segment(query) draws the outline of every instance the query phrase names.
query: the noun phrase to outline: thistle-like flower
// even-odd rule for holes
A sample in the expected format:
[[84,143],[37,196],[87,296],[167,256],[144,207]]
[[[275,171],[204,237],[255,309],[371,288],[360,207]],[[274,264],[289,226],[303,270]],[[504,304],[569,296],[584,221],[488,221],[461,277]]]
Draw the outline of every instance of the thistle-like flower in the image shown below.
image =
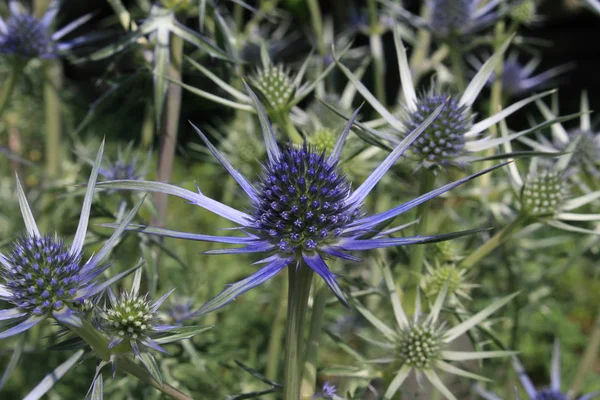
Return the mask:
[[[502,82],[502,89],[509,97],[518,96],[539,89],[547,87],[553,78],[559,76],[570,69],[571,65],[563,65],[538,73],[535,72],[541,62],[541,58],[537,56],[532,57],[528,62],[522,63],[519,59],[519,54],[516,52],[511,52],[504,62],[501,76]],[[477,69],[482,68],[483,62],[475,57],[469,57],[468,60],[473,67]],[[489,79],[486,85],[491,86],[495,79],[495,73],[493,73]]]
[[[529,400],[566,400],[570,398],[561,388],[560,345],[558,340],[555,340],[551,364],[551,383],[550,387],[537,390],[516,355],[513,359],[513,366],[518,376],[521,383],[527,394]],[[477,384],[474,391],[486,400],[502,400],[497,395],[484,389]],[[600,391],[580,396],[577,400],[590,400],[600,395]]]
[[60,322],[71,324],[77,321],[77,311],[85,300],[103,291],[110,285],[130,273],[133,269],[121,273],[103,282],[97,279],[111,264],[100,264],[103,259],[117,242],[125,227],[133,218],[140,206],[141,202],[133,208],[99,252],[85,262],[82,258],[82,252],[98,170],[102,158],[103,144],[96,159],[88,184],[77,230],[71,246],[67,247],[63,241],[55,235],[42,235],[38,228],[20,183],[17,178],[17,196],[27,232],[13,242],[11,252],[6,256],[0,253],[0,298],[15,307],[0,311],[0,320],[18,323],[0,334],[1,339],[26,331],[48,317],[52,317]]
[[369,128],[369,133],[396,145],[416,126],[420,125],[429,113],[442,105],[442,113],[425,131],[412,148],[414,157],[425,167],[452,165],[461,165],[479,159],[474,153],[496,147],[505,142],[527,134],[546,125],[550,125],[554,121],[548,121],[543,125],[514,134],[506,138],[493,139],[488,136],[482,136],[487,129],[528,104],[552,92],[542,93],[517,102],[503,110],[477,123],[473,123],[475,116],[472,106],[496,67],[502,59],[502,55],[510,43],[510,39],[505,42],[499,51],[489,58],[481,67],[461,96],[457,96],[451,93],[440,93],[433,89],[421,95],[417,95],[412,79],[405,49],[400,38],[399,32],[395,31],[394,36],[396,46],[404,103],[399,118],[388,111],[386,107],[379,102],[350,70],[337,61],[340,68],[361,94],[385,120],[393,130],[394,134],[383,133]]
[[255,102],[268,155],[262,175],[251,185],[208,140],[200,130],[196,129],[208,148],[242,188],[251,202],[251,212],[247,213],[230,207],[207,197],[200,192],[196,193],[166,183],[135,181],[116,181],[98,183],[105,188],[160,192],[181,197],[237,224],[246,237],[218,236],[173,231],[159,228],[138,226],[131,229],[165,236],[195,240],[242,245],[242,248],[213,250],[206,253],[220,254],[262,253],[268,256],[261,261],[265,266],[247,278],[230,286],[200,309],[198,313],[205,313],[221,307],[246,291],[266,281],[290,264],[295,268],[309,268],[320,275],[340,300],[345,302],[345,296],[324,260],[331,257],[354,261],[361,261],[348,252],[379,248],[440,241],[473,233],[469,231],[441,235],[392,238],[377,234],[379,225],[430,199],[486,172],[484,171],[429,192],[407,203],[378,214],[366,215],[362,202],[388,170],[418,136],[440,112],[439,108],[414,132],[405,138],[355,191],[338,169],[337,162],[352,124],[352,120],[346,125],[333,150],[328,156],[324,152],[316,153],[307,143],[298,147],[290,145],[279,146],[264,110],[255,94],[248,87],[248,92]]
[[108,289],[109,303],[100,313],[102,320],[101,325],[104,331],[108,333],[111,338],[109,345],[110,350],[124,342],[128,343],[136,356],[141,356],[140,345],[164,353],[168,352],[151,338],[158,333],[164,334],[178,327],[162,324],[158,309],[166,299],[173,291],[168,292],[154,302],[148,299],[148,294],[140,295],[141,269],[137,269],[131,291],[124,291],[118,296]]
[[436,298],[446,286],[450,303],[460,303],[460,299],[465,299],[470,300],[469,291],[478,285],[468,283],[466,279],[467,269],[457,267],[455,263],[440,263],[437,259],[433,265],[425,262],[426,272],[420,282],[420,286],[424,294],[429,298]]
[[449,400],[457,399],[444,384],[435,370],[439,370],[465,378],[487,380],[487,379],[458,367],[448,362],[472,360],[509,356],[515,353],[510,351],[479,351],[471,352],[451,350],[451,343],[469,330],[482,322],[517,295],[511,295],[496,301],[481,311],[453,327],[448,327],[445,322],[440,321],[440,313],[445,301],[448,289],[447,284],[437,296],[429,314],[425,315],[421,314],[419,295],[417,297],[415,312],[412,319],[408,318],[404,311],[389,268],[385,266],[383,270],[384,280],[388,289],[397,325],[397,328],[391,328],[374,315],[371,311],[356,303],[356,308],[386,339],[385,343],[369,341],[383,348],[389,356],[376,362],[393,364],[397,371],[395,376],[384,394],[384,399],[388,400],[393,398],[413,370],[419,380],[423,374],[427,380]]
[[170,302],[167,306],[164,312],[165,316],[165,319],[174,325],[183,325],[184,321],[185,321],[193,317],[194,313],[194,304],[191,299],[179,296],[175,296]]
[[[305,81],[305,74],[311,60],[311,54],[306,59],[296,73],[292,73],[291,69],[282,64],[275,64],[271,59],[266,48],[261,46],[262,64],[253,74],[248,77],[248,82],[253,88],[263,103],[270,118],[278,118],[287,115],[291,109],[307,97],[328,74],[336,66],[333,64],[328,65],[318,77],[311,81]],[[198,63],[188,58],[193,67],[226,91],[234,100],[217,96],[186,84],[180,83],[183,88],[199,96],[231,108],[254,112],[253,101],[251,97],[235,88]],[[349,48],[349,45],[344,52]]]
[[[527,176],[523,178],[516,165],[509,165],[508,169],[511,185],[520,200],[520,216],[526,220],[540,222],[556,228],[568,231],[591,234],[600,234],[600,232],[583,228],[569,223],[573,222],[600,221],[600,214],[576,213],[570,212],[592,203],[600,198],[600,191],[589,192],[579,196],[573,197],[569,192],[567,173],[567,168],[575,156],[575,150],[579,143],[577,139],[565,149],[566,154],[560,156],[556,163],[550,166],[543,165],[537,157],[531,160]],[[508,129],[503,122],[500,130],[503,136],[508,136]],[[511,146],[508,142],[504,144],[506,151],[511,151]]]
[[[518,139],[536,151],[564,151],[575,143],[578,143],[572,148],[573,154],[569,166],[579,168],[585,173],[595,177],[600,176],[600,135],[592,130],[589,104],[587,95],[584,91],[581,96],[580,117],[580,123],[577,129],[569,131],[561,124],[553,124],[551,131],[551,141],[542,135],[537,135],[535,140],[527,138]],[[546,120],[555,119],[557,111],[552,111],[547,105],[539,100],[536,104]]]
[[139,152],[131,153],[131,143],[123,152],[119,149],[117,158],[114,160],[108,160],[99,170],[99,174],[108,180],[142,180],[147,174],[151,160],[151,154],[147,154],[143,163],[138,163]]
[[36,58],[49,58],[54,57],[84,43],[86,39],[81,37],[71,41],[63,41],[64,37],[91,19],[92,14],[85,15],[77,19],[55,32],[52,32],[52,26],[59,7],[59,1],[55,0],[50,3],[45,14],[39,19],[24,12],[23,7],[16,1],[9,1],[11,15],[5,22],[0,15],[0,54],[17,61],[26,61]]
[[403,21],[417,28],[427,29],[441,39],[448,39],[453,36],[465,36],[472,35],[485,29],[491,26],[503,15],[508,12],[515,5],[510,5],[504,10],[499,10],[500,1],[495,0],[485,3],[481,0],[428,0],[428,4],[430,9],[430,17],[425,19],[408,11],[401,6],[392,2],[388,3],[391,12]]

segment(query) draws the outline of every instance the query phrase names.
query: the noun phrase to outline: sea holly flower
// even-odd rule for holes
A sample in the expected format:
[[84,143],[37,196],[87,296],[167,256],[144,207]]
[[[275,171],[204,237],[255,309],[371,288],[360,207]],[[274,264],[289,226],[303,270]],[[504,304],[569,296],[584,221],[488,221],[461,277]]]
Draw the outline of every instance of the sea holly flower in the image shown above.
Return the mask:
[[100,263],[117,242],[125,227],[134,217],[142,203],[141,201],[130,211],[101,249],[87,261],[83,261],[82,250],[87,229],[93,195],[103,151],[103,143],[98,153],[90,176],[76,233],[70,246],[66,245],[62,239],[55,235],[42,235],[39,230],[19,181],[17,177],[17,195],[26,230],[25,234],[13,241],[10,252],[6,255],[0,253],[0,298],[14,307],[0,311],[0,320],[12,322],[17,324],[0,333],[0,340],[29,329],[49,317],[54,318],[60,322],[70,324],[76,323],[79,318],[77,312],[86,300],[106,289],[112,283],[117,281],[133,271],[133,269],[121,273],[103,282],[98,278],[111,264]]
[[[533,96],[515,103],[503,110],[481,121],[474,123],[475,117],[473,105],[495,68],[502,60],[502,55],[510,43],[510,39],[506,41],[500,49],[484,63],[462,94],[458,96],[449,92],[440,92],[432,89],[418,96],[413,83],[405,49],[400,38],[399,33],[395,30],[394,35],[404,101],[399,118],[387,110],[350,70],[337,60],[338,66],[365,99],[385,120],[393,130],[393,134],[379,132],[362,125],[370,134],[396,145],[410,132],[421,123],[433,109],[442,106],[441,114],[425,131],[412,148],[413,156],[426,168],[430,167],[452,165],[461,165],[484,158],[475,156],[474,153],[497,147],[503,143],[532,132],[554,122],[549,121],[542,125],[511,135],[506,138],[493,138],[484,135],[487,129],[533,101],[551,93],[547,92]],[[516,155],[504,154],[507,158]]]
[[493,26],[495,22],[508,12],[516,5],[512,4],[500,11],[501,1],[497,0],[486,2],[479,0],[428,0],[428,5],[430,10],[428,19],[423,18],[408,11],[400,5],[391,2],[387,2],[391,12],[403,21],[419,29],[427,29],[441,39],[448,39],[454,36],[466,36],[475,34],[489,27]]
[[[555,340],[551,364],[551,383],[550,387],[537,390],[533,384],[530,378],[527,374],[523,366],[517,357],[513,357],[513,367],[517,374],[522,386],[525,390],[529,400],[567,400],[571,397],[561,390],[560,342]],[[497,395],[484,389],[480,385],[475,385],[475,392],[483,398],[487,400],[502,400]],[[578,397],[577,400],[590,400],[600,395],[600,392],[595,392]]]
[[[569,223],[573,222],[600,221],[600,214],[574,213],[573,211],[597,201],[600,197],[600,191],[591,191],[580,196],[571,196],[569,190],[567,172],[567,167],[575,156],[575,150],[580,143],[576,139],[565,149],[565,153],[552,165],[548,166],[537,158],[533,158],[530,163],[528,174],[523,178],[516,165],[509,165],[508,170],[511,185],[520,200],[520,218],[527,222],[540,222],[556,228],[568,231],[591,234],[600,234],[600,232],[583,228]],[[500,130],[503,136],[508,136],[508,129],[503,122]],[[504,144],[507,151],[511,150],[510,142]]]
[[388,356],[382,359],[373,360],[379,363],[391,363],[397,370],[384,395],[385,400],[393,399],[396,394],[410,373],[414,371],[419,381],[424,377],[449,400],[457,399],[439,378],[438,371],[454,374],[460,377],[486,381],[488,379],[457,367],[452,362],[483,359],[508,356],[516,353],[509,351],[452,351],[452,342],[482,322],[517,295],[510,295],[493,303],[456,326],[450,327],[440,319],[441,310],[445,302],[448,286],[444,287],[437,296],[429,314],[421,313],[420,297],[418,293],[414,316],[410,320],[403,309],[390,269],[386,266],[383,270],[384,280],[390,296],[397,326],[393,328],[387,325],[366,308],[356,302],[356,308],[385,338],[386,342],[368,341],[386,350]]
[[[510,97],[525,94],[537,89],[541,89],[548,86],[551,80],[571,69],[571,65],[564,65],[552,68],[536,74],[536,70],[542,61],[540,57],[535,56],[525,63],[522,63],[519,59],[519,54],[512,51],[504,61],[501,78],[503,91]],[[473,67],[477,69],[483,67],[483,62],[473,56],[467,59]],[[487,83],[490,87],[495,79],[495,73],[492,73]]]
[[433,264],[425,262],[426,272],[420,281],[420,287],[424,294],[429,298],[436,298],[443,290],[447,290],[449,301],[451,303],[456,303],[462,306],[460,299],[471,300],[469,292],[478,285],[468,283],[466,275],[468,270],[463,268],[459,268],[455,263],[449,262],[440,263],[439,260],[434,260]]
[[440,112],[440,107],[416,130],[401,142],[355,191],[338,169],[338,159],[350,130],[354,118],[346,125],[330,155],[315,152],[306,144],[295,146],[288,144],[281,147],[276,141],[274,133],[263,108],[255,94],[247,88],[256,106],[268,156],[262,175],[252,184],[235,169],[230,163],[208,140],[200,130],[196,130],[211,152],[232,176],[246,194],[251,203],[251,212],[244,212],[230,207],[206,196],[199,191],[197,193],[165,183],[137,181],[116,181],[99,183],[103,188],[159,192],[177,196],[234,222],[246,236],[218,236],[174,231],[155,227],[133,226],[133,230],[176,238],[241,245],[240,248],[212,250],[207,254],[229,254],[260,253],[268,256],[258,263],[266,265],[257,272],[230,286],[197,312],[203,314],[222,307],[244,292],[265,282],[289,265],[293,268],[310,268],[322,277],[332,291],[344,303],[346,298],[326,263],[326,258],[339,258],[352,261],[361,261],[349,252],[439,241],[461,236],[474,232],[468,231],[440,235],[393,238],[377,235],[378,227],[399,215],[432,198],[489,171],[487,170],[441,187],[382,213],[368,215],[363,208],[364,200],[378,182],[410,145],[435,118]]
[[182,326],[185,320],[191,319],[194,315],[194,302],[190,299],[185,297],[179,296],[175,296],[166,307],[163,318],[175,325]]
[[64,53],[85,42],[86,37],[80,37],[70,41],[62,40],[69,34],[92,18],[93,14],[87,14],[66,25],[53,33],[52,27],[60,5],[58,0],[51,1],[44,15],[39,19],[25,12],[21,4],[17,1],[9,1],[10,16],[5,21],[0,15],[0,55],[3,55],[16,62],[24,62],[36,58],[52,58]]
[[101,325],[104,331],[110,335],[111,340],[108,348],[113,348],[124,342],[129,344],[138,358],[141,353],[140,349],[141,345],[166,354],[168,352],[150,337],[157,332],[164,333],[175,326],[162,325],[158,309],[174,289],[164,295],[154,302],[148,299],[148,294],[139,295],[142,269],[138,269],[135,274],[131,291],[124,291],[117,296],[112,290],[108,289],[109,304],[100,311],[102,320]]
[[[594,177],[600,176],[600,135],[593,131],[590,116],[590,109],[587,95],[584,91],[581,96],[580,117],[580,123],[578,128],[572,131],[568,131],[562,124],[554,124],[551,129],[551,141],[542,135],[537,135],[535,140],[527,138],[518,139],[533,149],[537,151],[557,152],[564,151],[575,142],[578,142],[573,149],[573,154],[569,167],[576,166],[580,168],[586,173]],[[547,105],[539,100],[536,104],[546,120],[556,119],[556,111],[551,110]]]
[[[261,46],[262,65],[252,74],[248,78],[248,82],[256,92],[263,103],[270,118],[280,118],[285,116],[298,104],[314,91],[318,85],[336,65],[331,64],[326,67],[321,74],[311,81],[305,81],[305,75],[311,59],[310,54],[294,74],[291,69],[283,64],[274,64],[264,46]],[[230,95],[233,99],[221,97],[186,84],[178,82],[183,88],[201,97],[235,109],[256,112],[252,98],[229,84],[205,67],[191,59],[187,58],[191,65]],[[349,46],[343,50],[343,54],[348,50]]]

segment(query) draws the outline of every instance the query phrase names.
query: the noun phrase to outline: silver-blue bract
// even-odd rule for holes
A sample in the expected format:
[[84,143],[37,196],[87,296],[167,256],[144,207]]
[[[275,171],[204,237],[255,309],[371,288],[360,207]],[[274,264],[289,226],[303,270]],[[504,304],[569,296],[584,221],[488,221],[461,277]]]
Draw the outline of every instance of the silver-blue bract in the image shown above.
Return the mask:
[[166,183],[131,181],[100,182],[98,187],[160,192],[180,197],[238,224],[245,237],[217,236],[181,232],[152,227],[132,226],[128,229],[177,238],[241,245],[241,248],[213,250],[206,253],[218,254],[262,253],[267,256],[258,263],[267,265],[241,281],[230,286],[199,310],[199,314],[207,313],[223,306],[244,292],[268,280],[288,265],[298,268],[310,268],[322,277],[334,294],[344,303],[346,298],[325,261],[328,257],[354,261],[361,261],[348,252],[396,246],[434,242],[462,236],[475,232],[467,231],[440,235],[391,238],[388,232],[380,232],[382,225],[386,225],[397,216],[436,196],[489,171],[484,171],[446,185],[384,212],[367,216],[363,211],[363,201],[385,174],[407,149],[440,113],[440,106],[414,131],[405,138],[355,191],[338,169],[339,157],[357,112],[346,125],[330,154],[318,153],[306,145],[295,147],[291,145],[279,146],[265,112],[256,95],[247,87],[257,110],[267,151],[268,161],[257,184],[253,184],[240,174],[210,142],[200,130],[196,129],[210,151],[233,177],[250,200],[253,211],[248,213],[230,207],[205,196],[199,191],[195,193]]
[[48,317],[53,317],[63,323],[74,324],[78,322],[77,312],[85,300],[99,293],[132,271],[128,270],[102,282],[98,278],[111,264],[100,263],[116,243],[126,226],[133,218],[140,206],[141,202],[128,214],[99,252],[86,261],[82,261],[82,249],[87,229],[94,189],[103,151],[103,144],[98,153],[89,181],[77,230],[71,245],[67,247],[62,240],[55,236],[41,234],[38,228],[20,183],[17,178],[17,194],[26,229],[25,234],[14,241],[11,252],[6,256],[0,253],[0,298],[14,307],[0,311],[0,320],[15,324],[0,334],[1,339],[26,331]]
[[9,57],[15,58],[15,61],[25,61],[36,58],[51,58],[65,52],[86,41],[86,37],[80,37],[70,41],[63,41],[64,37],[91,19],[92,14],[87,14],[73,21],[55,32],[52,31],[52,25],[58,12],[59,0],[53,0],[44,15],[39,19],[25,12],[20,4],[16,1],[9,1],[11,14],[6,21],[0,16],[0,54]]

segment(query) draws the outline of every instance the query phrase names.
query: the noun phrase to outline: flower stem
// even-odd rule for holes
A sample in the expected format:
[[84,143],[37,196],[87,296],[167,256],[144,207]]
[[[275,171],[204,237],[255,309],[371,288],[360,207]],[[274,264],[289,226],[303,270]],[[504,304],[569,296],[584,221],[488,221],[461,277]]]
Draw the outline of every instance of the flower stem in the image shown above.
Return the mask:
[[[323,59],[327,52],[323,30],[323,22],[322,15],[318,0],[308,0],[307,3],[311,17],[311,21],[320,58],[319,62],[317,64],[316,76],[321,74],[323,67]],[[316,92],[317,96],[322,97],[325,93],[325,85],[323,80],[317,85]]]
[[[174,159],[177,141],[177,134],[179,122],[181,105],[182,89],[178,84],[169,83],[168,87],[164,113],[160,129],[160,138],[161,142],[160,147],[159,161],[157,173],[157,180],[161,182],[169,182],[171,178]],[[171,35],[170,41],[171,53],[171,60],[169,68],[169,76],[175,81],[181,81],[181,64],[183,52],[183,40],[175,35]],[[164,225],[167,210],[168,198],[166,194],[158,193],[155,196],[155,201],[158,213],[158,226]]]
[[[112,353],[108,348],[109,340],[102,334],[86,319],[81,319],[82,323],[78,325],[72,324],[65,324],[65,326],[85,341],[102,361],[110,361]],[[119,369],[132,375],[144,382],[149,384],[171,398],[177,400],[192,400],[192,398],[179,390],[163,382],[162,384],[153,379],[151,375],[142,367],[138,365],[132,360],[126,357],[121,357],[118,362]]]
[[300,400],[300,387],[303,369],[303,361],[302,352],[304,327],[307,309],[309,295],[313,272],[308,266],[304,265],[298,267],[291,265],[288,269],[288,278],[289,286],[288,290],[287,327],[287,334],[285,346],[284,389],[284,400]]
[[315,393],[317,374],[317,368],[318,352],[320,345],[320,341],[324,314],[329,291],[326,285],[321,283],[319,288],[315,292],[312,310],[309,336],[307,341],[306,356],[304,363],[302,380],[301,385],[301,399],[310,399]]
[[287,308],[284,300],[288,294],[288,287],[283,280],[277,280],[277,282],[281,287],[276,313],[271,328],[271,334],[269,338],[267,357],[267,363],[265,373],[267,378],[276,382],[279,374],[279,363],[281,351],[282,339],[284,332],[285,321]]
[[152,148],[155,133],[154,112],[151,101],[148,101],[144,109],[144,113],[141,134],[141,148],[145,150]]
[[578,367],[572,386],[569,391],[569,398],[572,399],[576,393],[580,392],[581,387],[583,384],[585,376],[592,370],[596,359],[600,350],[600,308],[596,317],[596,318],[592,333],[589,339],[586,349]]
[[460,44],[457,38],[455,37],[450,39],[450,55],[453,73],[454,75],[456,88],[462,93],[466,88],[465,73],[462,53]]
[[301,144],[304,140],[302,136],[293,124],[289,116],[289,114],[285,113],[280,113],[278,119],[280,122],[280,127],[284,130],[291,141],[296,144]]
[[45,119],[47,132],[46,143],[46,172],[50,178],[59,176],[60,172],[61,154],[62,146],[61,142],[62,130],[62,110],[60,97],[58,94],[62,84],[62,71],[60,63],[56,60],[48,60],[45,66],[44,96],[45,112]]
[[386,100],[385,83],[385,63],[383,51],[383,45],[380,30],[378,17],[379,15],[377,8],[377,0],[368,0],[368,7],[370,30],[370,47],[374,65],[373,74],[375,93],[377,99],[384,105],[388,102]]
[[[490,107],[488,112],[490,117],[492,116],[502,108],[502,91],[503,93],[502,76],[505,63],[501,62],[496,67],[494,73],[495,78],[493,82],[491,90]],[[502,45],[506,37],[505,32],[505,24],[504,20],[500,20],[495,26],[494,53],[498,52]],[[491,182],[489,174],[485,174],[480,181],[482,188],[488,188]],[[493,137],[498,137],[497,125],[491,125],[490,130]],[[492,163],[490,160],[484,162],[483,169],[491,167]],[[492,156],[495,149],[491,148],[486,151],[486,156]],[[488,192],[483,189],[483,193]]]
[[469,268],[477,264],[486,256],[499,246],[509,237],[527,225],[527,220],[524,216],[519,216],[501,230],[495,234],[492,238],[487,241],[481,246],[462,261],[460,265],[463,268]]
[[[407,292],[404,300],[407,307],[412,306],[420,280],[425,254],[425,245],[416,245],[411,248],[409,265],[410,271],[407,275],[408,279]],[[425,234],[430,230],[431,216],[430,210],[431,206],[429,201],[418,206],[417,211],[417,216],[420,220],[419,224],[415,226],[415,234]],[[421,176],[419,191],[419,195],[426,193],[432,190],[435,184],[435,173],[430,169],[424,169]]]
[[2,92],[0,94],[0,117],[1,117],[7,106],[16,86],[16,84],[22,74],[24,67],[21,63],[16,63],[13,67],[9,74],[8,80],[3,84]]

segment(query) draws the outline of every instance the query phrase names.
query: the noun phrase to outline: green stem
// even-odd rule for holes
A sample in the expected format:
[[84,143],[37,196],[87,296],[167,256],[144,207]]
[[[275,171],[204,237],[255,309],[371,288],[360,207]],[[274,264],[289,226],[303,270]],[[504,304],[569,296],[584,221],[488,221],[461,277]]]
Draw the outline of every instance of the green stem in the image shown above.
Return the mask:
[[321,285],[316,291],[313,302],[309,335],[307,342],[306,357],[304,363],[302,380],[301,385],[301,399],[311,399],[315,392],[317,373],[318,352],[320,345],[320,341],[326,303],[329,293],[329,288],[320,281]]
[[[495,79],[494,79],[491,91],[490,107],[488,113],[489,117],[500,111],[502,107],[502,93],[503,89],[502,82],[502,76],[505,63],[501,62],[496,67],[494,73]],[[496,53],[501,47],[505,39],[505,22],[501,20],[495,25],[494,53]],[[485,174],[480,181],[482,188],[489,188],[491,180],[489,174]],[[490,126],[490,131],[494,137],[498,137],[497,125]],[[482,168],[485,169],[492,166],[492,161],[485,161]],[[486,151],[486,156],[492,156],[495,149],[491,148]],[[487,193],[487,190],[483,190],[483,193]]]
[[293,124],[287,113],[281,113],[279,116],[280,126],[286,133],[291,141],[296,144],[301,144],[304,140],[302,136]]
[[151,102],[149,101],[145,105],[141,134],[141,149],[147,150],[151,148],[153,144],[155,132],[154,117],[154,110]]
[[22,63],[16,63],[13,67],[9,74],[8,80],[3,85],[2,91],[0,95],[0,118],[8,105],[17,83],[19,79],[23,72],[24,66]]
[[[320,75],[323,69],[322,61],[327,52],[323,30],[323,20],[321,11],[318,0],[307,0],[307,4],[310,12],[312,25],[314,31],[317,48],[320,58],[315,73],[316,76]],[[325,93],[325,88],[324,81],[322,81],[317,86],[316,93],[318,97],[322,97]]]
[[[109,340],[102,334],[86,319],[82,319],[82,325],[78,326],[67,324],[65,326],[84,340],[101,360],[106,362],[110,361],[112,353],[108,348]],[[163,382],[162,384],[153,379],[149,373],[142,367],[138,365],[132,360],[126,357],[120,357],[118,363],[119,369],[138,378],[142,381],[149,384],[163,393],[176,400],[192,400],[192,398],[173,387]]]
[[499,246],[509,237],[527,225],[527,219],[522,216],[517,216],[511,223],[495,234],[495,235],[467,257],[461,262],[460,266],[464,268],[469,268],[477,264],[485,257]]
[[465,79],[465,71],[464,66],[463,57],[460,44],[458,38],[454,37],[450,39],[450,55],[453,73],[455,78],[455,85],[459,92],[463,92],[467,87]]
[[596,359],[600,350],[600,308],[596,317],[596,318],[593,330],[588,342],[588,344],[577,370],[575,378],[571,388],[569,391],[569,398],[572,399],[574,395],[580,391],[584,381],[585,376],[592,370]]
[[374,85],[376,98],[383,104],[387,104],[385,86],[385,63],[383,51],[383,45],[381,35],[379,32],[380,29],[379,24],[377,4],[377,0],[368,0],[368,8],[370,27],[370,47],[374,65],[373,74]]
[[[168,87],[167,96],[165,103],[165,108],[160,129],[160,139],[161,141],[157,174],[157,180],[161,182],[169,182],[171,178],[174,159],[177,141],[177,134],[179,122],[181,105],[182,89],[180,85],[170,83]],[[171,60],[169,68],[169,77],[175,81],[181,81],[181,64],[183,52],[183,40],[177,36],[171,35],[170,41],[171,53]],[[155,201],[158,213],[158,225],[163,227],[166,217],[168,198],[166,194],[158,193],[155,196]]]
[[272,381],[277,381],[279,374],[279,363],[281,352],[283,333],[284,335],[285,320],[287,312],[286,302],[284,300],[288,295],[288,287],[283,280],[276,280],[281,286],[276,312],[271,329],[271,334],[269,338],[267,357],[267,363],[265,372],[265,376]]
[[[416,245],[411,248],[410,262],[409,264],[410,270],[408,276],[407,295],[404,300],[408,307],[413,304],[419,283],[425,256],[425,245]],[[415,230],[418,230],[418,234],[425,234],[430,230],[431,218],[431,203],[428,201],[418,206],[417,211],[417,218],[421,218],[419,224],[415,226]],[[432,190],[435,184],[435,173],[430,169],[424,169],[420,181],[419,195],[424,194]]]
[[46,71],[44,86],[45,119],[47,132],[46,143],[46,164],[47,168],[46,173],[49,177],[53,178],[59,176],[62,157],[62,148],[64,147],[61,142],[62,130],[62,111],[61,100],[58,93],[62,85],[62,71],[60,63],[56,60],[48,60],[45,67]]
[[300,387],[303,369],[303,359],[302,355],[304,326],[306,317],[308,300],[313,272],[308,266],[302,265],[298,268],[292,265],[288,269],[289,284],[287,316],[287,334],[285,346],[284,389],[284,400],[300,400]]

